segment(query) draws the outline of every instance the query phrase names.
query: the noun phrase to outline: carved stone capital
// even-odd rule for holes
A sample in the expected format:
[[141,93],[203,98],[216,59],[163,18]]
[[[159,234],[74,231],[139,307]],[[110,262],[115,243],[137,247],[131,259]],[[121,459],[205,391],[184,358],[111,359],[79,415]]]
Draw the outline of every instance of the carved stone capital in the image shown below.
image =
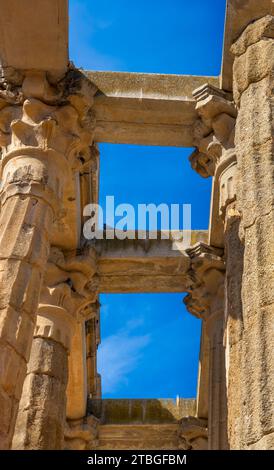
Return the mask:
[[181,420],[179,432],[179,436],[181,444],[181,449],[186,450],[208,450],[208,437],[207,420],[197,418],[193,417],[186,417]]
[[222,250],[207,245],[203,243],[198,243],[186,251],[191,261],[189,273],[191,280],[187,290],[188,294],[183,301],[186,304],[188,311],[197,317],[207,320],[218,312],[223,310],[223,295],[224,273],[225,270],[224,263],[222,256]]
[[96,89],[79,71],[71,69],[63,80],[53,87],[47,80],[46,74],[42,72],[27,72],[21,79],[19,84],[9,83],[5,81],[0,83],[0,129],[2,198],[16,193],[36,195],[40,197],[47,197],[54,207],[57,199],[61,201],[63,196],[64,186],[71,177],[72,171],[82,168],[91,158],[95,124],[95,117],[93,109],[94,96]]
[[96,302],[98,286],[98,279],[96,273],[96,255],[95,250],[91,249],[86,253],[73,255],[68,253],[65,257],[63,252],[57,248],[53,248],[50,254],[44,279],[44,284],[41,291],[37,322],[35,332],[35,336],[50,337],[57,341],[61,342],[68,350],[71,346],[71,340],[75,330],[76,322],[82,322],[96,315],[96,309],[91,306],[93,302]]
[[235,120],[237,113],[236,108],[232,100],[231,95],[213,86],[206,83],[206,84],[193,91],[193,95],[196,101],[196,108],[199,118],[194,127],[194,142],[197,148],[190,157],[191,167],[203,177],[213,176],[215,173],[216,166],[221,158],[224,151],[234,146],[234,134]]
[[76,420],[67,420],[65,428],[65,450],[88,450],[96,448],[98,445],[98,432],[99,420],[92,415],[90,415],[82,419]]

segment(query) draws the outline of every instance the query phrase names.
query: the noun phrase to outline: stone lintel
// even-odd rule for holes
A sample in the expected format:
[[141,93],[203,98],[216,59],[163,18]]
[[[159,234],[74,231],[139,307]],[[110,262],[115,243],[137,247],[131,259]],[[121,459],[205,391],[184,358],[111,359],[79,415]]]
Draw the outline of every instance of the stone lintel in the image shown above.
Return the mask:
[[178,423],[171,423],[167,424],[161,424],[135,425],[131,424],[113,425],[100,425],[98,429],[98,446],[96,446],[96,450],[160,450],[180,450],[181,441],[180,434],[181,425]]
[[232,91],[232,69],[234,58],[231,48],[232,44],[236,41],[248,25],[252,22],[267,15],[273,14],[273,4],[272,0],[227,0],[226,15],[226,20],[224,37],[223,58],[221,81],[220,86],[223,90]]
[[114,399],[92,400],[89,403],[89,410],[98,418],[100,423],[98,429],[98,450],[107,449],[181,449],[181,423],[184,418],[192,415],[193,416],[195,412],[195,399],[180,399],[175,400],[171,399]]
[[163,424],[174,423],[178,423],[182,418],[195,415],[196,403],[195,399],[189,399],[179,398],[177,399],[105,399],[90,400],[88,406],[88,411],[94,415],[99,420],[101,424],[115,425],[129,424],[136,425]]
[[117,72],[97,72],[85,71],[86,76],[97,86],[98,90],[95,100],[95,108],[97,123],[95,138],[96,142],[102,142],[146,145],[156,145],[189,147],[193,146],[192,128],[197,118],[197,113],[195,109],[195,101],[191,94],[193,90],[200,87],[206,82],[214,86],[218,86],[218,77],[153,74]]
[[[98,254],[99,291],[103,293],[173,292],[183,292],[188,284],[188,271],[190,263],[189,257],[184,251],[179,249],[173,250],[172,247],[174,242],[170,239],[163,240],[159,239],[153,240],[96,240],[96,250]],[[198,241],[207,241],[208,231],[192,231],[192,245]]]
[[1,66],[5,69],[9,68],[23,70],[35,70],[45,71],[52,75],[52,78],[60,78],[66,72],[68,64],[68,0],[62,0],[46,1],[44,0],[0,0],[1,19],[0,26],[0,58]]

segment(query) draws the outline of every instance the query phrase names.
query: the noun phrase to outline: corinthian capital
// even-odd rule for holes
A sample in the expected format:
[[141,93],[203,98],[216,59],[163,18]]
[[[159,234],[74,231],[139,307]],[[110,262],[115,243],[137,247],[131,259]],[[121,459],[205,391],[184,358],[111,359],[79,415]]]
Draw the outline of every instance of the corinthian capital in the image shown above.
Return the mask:
[[0,82],[0,135],[1,157],[2,187],[16,184],[18,180],[26,186],[37,184],[49,187],[56,196],[62,198],[62,188],[59,181],[71,177],[71,170],[79,169],[92,158],[92,149],[95,126],[95,117],[93,109],[94,96],[97,89],[79,71],[71,69],[63,80],[53,87],[49,82],[44,72],[28,72],[20,78],[19,82],[15,83]]
[[194,91],[193,95],[196,101],[196,108],[199,118],[194,127],[194,142],[197,148],[190,157],[190,161],[193,169],[199,173],[203,177],[214,176],[216,165],[220,159],[224,151],[234,147],[234,135],[235,119],[237,114],[235,106],[230,95],[215,87],[206,83]]
[[187,307],[188,311],[197,317],[206,320],[219,309],[223,307],[223,294],[224,272],[225,271],[224,264],[222,257],[222,250],[207,245],[203,243],[198,243],[187,251],[191,261],[189,273],[191,281],[187,290],[188,294],[185,298],[184,301]]

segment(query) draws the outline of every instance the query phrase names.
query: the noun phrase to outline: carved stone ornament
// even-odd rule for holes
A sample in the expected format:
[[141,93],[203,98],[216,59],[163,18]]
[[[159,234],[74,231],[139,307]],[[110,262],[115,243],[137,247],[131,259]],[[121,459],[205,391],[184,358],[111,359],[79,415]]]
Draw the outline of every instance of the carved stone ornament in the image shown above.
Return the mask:
[[193,95],[196,101],[196,110],[199,116],[194,126],[194,142],[197,148],[190,156],[190,161],[192,168],[205,178],[214,175],[216,166],[221,157],[223,152],[234,147],[234,130],[237,111],[230,95],[215,87],[207,83],[194,91]]
[[211,247],[203,243],[199,242],[187,251],[188,254],[191,260],[191,264],[189,274],[191,281],[187,289],[188,294],[184,299],[184,303],[186,304],[188,311],[197,317],[207,320],[212,312],[216,310],[217,305],[216,304],[223,301],[223,292],[224,272],[225,270],[223,258],[222,259],[223,250]]

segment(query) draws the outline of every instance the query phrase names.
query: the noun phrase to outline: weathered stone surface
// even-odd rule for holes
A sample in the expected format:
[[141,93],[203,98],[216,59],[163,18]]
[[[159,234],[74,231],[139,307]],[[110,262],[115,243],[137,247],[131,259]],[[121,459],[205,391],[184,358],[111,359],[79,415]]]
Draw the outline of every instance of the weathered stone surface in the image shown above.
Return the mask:
[[[264,78],[270,75],[273,70],[274,55],[273,48],[273,40],[271,39],[261,41],[248,47],[245,53],[235,58],[233,69],[233,79],[234,99],[237,104],[241,98],[242,107],[245,100],[240,96],[249,86],[252,83],[260,82]],[[249,93],[252,91],[249,88]],[[259,94],[257,90],[256,94]]]
[[179,432],[182,441],[181,446],[182,444],[182,449],[191,450],[208,450],[208,439],[207,420],[200,419],[192,417],[188,417],[181,420],[181,427]]
[[191,147],[193,143],[193,128],[197,115],[195,108],[195,103],[191,95],[193,89],[201,86],[204,81],[218,86],[218,77],[201,77],[178,75],[107,72],[88,72],[84,72],[90,80],[99,88],[95,98],[95,110],[97,122],[95,140],[99,142],[123,143],[149,145],[182,146]]
[[33,1],[27,0],[7,0],[0,0],[1,17],[0,38],[0,53],[1,67],[3,67],[5,72],[9,74],[11,68],[23,70],[30,69],[42,70],[50,73],[52,78],[59,80],[66,72],[68,65],[68,4],[67,0],[59,0],[47,2],[43,0],[37,0]]
[[69,360],[69,378],[67,390],[67,406],[66,415],[69,420],[75,420],[80,419],[86,416],[87,399],[88,395],[87,388],[87,368],[86,347],[87,347],[85,339],[85,323],[79,322],[76,326],[72,340],[71,353]]
[[99,345],[101,341],[100,326],[100,306],[99,302],[93,305],[95,308],[95,316],[87,321],[85,325],[86,333],[86,349],[87,357],[86,355],[87,375],[87,396],[92,399],[97,399],[101,398],[101,377],[97,370],[97,350]]
[[[128,400],[124,399],[108,400],[91,400],[89,410],[95,414],[100,420],[100,424],[98,428],[98,441],[95,448],[99,450],[116,449],[187,449],[194,448],[194,441],[196,441],[196,446],[200,448],[202,442],[198,442],[197,424],[201,425],[201,421],[194,418],[185,418],[195,413],[195,400],[188,400],[182,399],[176,400],[162,400],[134,399]],[[191,430],[192,434],[190,437],[190,427],[182,424],[184,419],[196,424],[196,434],[194,437],[193,426]],[[199,431],[200,437],[205,437],[206,433],[205,428]],[[187,439],[192,440],[193,437],[193,441],[192,445],[186,443]],[[204,427],[207,421],[203,421]]]
[[203,321],[202,326],[199,357],[199,361],[198,378],[196,406],[196,411],[195,415],[199,418],[204,419],[208,419],[209,395],[209,361],[210,343],[209,338],[207,334],[205,326],[205,322]]
[[[190,271],[191,282],[188,289],[189,294],[185,297],[184,301],[189,311],[193,314],[203,319],[204,323],[203,330],[204,340],[202,344],[204,348],[209,342],[208,349],[208,353],[205,349],[203,353],[208,354],[208,365],[205,366],[208,377],[203,379],[208,385],[208,391],[204,389],[199,390],[208,397],[208,439],[208,449],[214,450],[221,449],[225,449],[228,447],[227,436],[227,413],[226,390],[225,361],[225,350],[223,344],[224,322],[224,264],[221,250],[202,244],[198,244],[187,251],[191,260]],[[201,401],[201,394],[198,399]]]
[[[78,385],[80,389],[72,390],[78,399],[82,393],[82,401],[78,406],[82,407],[80,417],[85,416],[86,410],[87,391],[85,366],[86,362],[84,327],[84,321],[92,316],[91,311],[84,308],[93,300],[94,293],[93,288],[89,289],[96,269],[95,253],[91,251],[74,256],[70,255],[65,256],[59,249],[52,248],[48,261],[41,292],[33,343],[28,368],[28,376],[25,381],[13,441],[13,448],[30,449],[63,449],[64,430],[66,411],[66,393],[68,378],[68,355],[71,351],[69,367],[70,376],[68,391],[68,412],[75,418],[75,411],[71,413],[71,389]],[[76,382],[74,376],[75,368],[80,370],[76,377]],[[53,400],[51,411],[49,403]]]
[[86,450],[95,449],[98,445],[98,439],[99,423],[98,419],[91,415],[82,419],[76,420],[67,420],[65,431],[65,450]]
[[12,447],[14,449],[36,450],[47,449],[62,449],[63,445],[63,425],[65,418],[65,393],[68,373],[67,366],[67,352],[63,346],[51,339],[39,338],[35,338],[33,341],[30,361],[28,365],[28,373],[26,378],[24,384]]
[[[176,242],[171,238],[162,240],[158,239],[136,240],[97,240],[95,244],[98,257],[99,290],[102,292],[112,293],[127,292],[180,292],[184,291],[184,286],[190,283],[186,274],[189,264],[189,259],[185,252],[181,247],[181,244]],[[191,238],[192,243],[199,241],[207,242],[207,231],[192,231]]]
[[[270,38],[272,34],[267,33],[267,39],[263,39],[266,32],[265,24],[272,24],[268,18],[256,22],[245,31],[234,47],[234,53],[243,54],[235,59],[234,74],[234,89],[239,108],[235,137],[239,176],[237,192],[237,208],[241,217],[239,234],[244,246],[242,266],[241,303],[238,315],[228,317],[228,339],[230,346],[228,357],[228,423],[231,448],[242,449],[256,449],[267,446],[273,448],[273,386],[273,336],[270,332],[273,321],[273,292],[274,288],[273,267],[273,230],[274,226],[273,203],[273,75],[274,58],[272,53],[274,41]],[[247,70],[243,73],[244,83],[239,68],[239,64],[242,71]],[[261,63],[261,71],[256,67]]]
[[[55,86],[49,83],[45,71],[22,70],[15,84],[11,76],[7,76],[1,85],[0,114],[1,178],[2,182],[0,194],[1,206],[0,225],[1,229],[0,244],[0,281],[1,285],[0,304],[1,317],[0,324],[2,350],[13,347],[15,353],[9,357],[14,360],[14,366],[10,361],[2,365],[3,371],[1,385],[5,394],[7,389],[12,405],[12,415],[15,420],[17,410],[18,400],[23,383],[25,366],[22,366],[16,385],[5,372],[7,365],[16,371],[18,367],[18,353],[27,361],[33,334],[42,279],[48,255],[54,224],[63,216],[63,199],[66,192],[65,187],[70,185],[73,173],[76,169],[80,169],[89,158],[89,146],[93,141],[93,132],[94,118],[91,111],[95,89],[87,80],[73,70],[69,70],[65,78]],[[10,423],[8,431],[6,425],[1,426],[1,435],[0,448],[9,448],[14,424]]]
[[273,4],[272,0],[228,0],[226,8],[226,21],[224,35],[223,60],[220,84],[221,88],[227,91],[232,91],[233,75],[232,73],[234,58],[231,48],[232,44],[239,38],[244,31],[246,27],[256,20],[271,14],[273,14]]
[[231,51],[234,55],[239,56],[245,53],[248,47],[259,42],[263,38],[269,38],[274,39],[274,23],[273,16],[269,15],[263,17],[255,22],[248,25],[237,41],[233,43],[231,47]]
[[191,399],[180,399],[176,400],[168,399],[98,399],[89,401],[89,412],[98,418],[102,424],[152,424],[175,423],[183,417],[193,415],[195,414],[195,400]]
[[[5,414],[1,414],[0,448],[8,448],[11,441],[20,396],[26,371],[26,363],[29,357],[33,332],[35,324],[35,311],[38,302],[43,269],[49,249],[47,238],[47,234],[52,218],[52,211],[44,202],[29,198],[23,199],[18,195],[6,201],[1,212],[0,225],[3,229],[0,244],[1,259],[0,264],[1,272],[0,276],[1,288],[0,302],[1,368],[0,374],[1,378],[1,395],[5,397],[5,406],[10,411],[12,418],[9,422],[2,422],[5,418]],[[42,231],[45,236],[45,241],[40,243]],[[35,225],[40,223],[39,230]],[[9,398],[11,404],[7,403]],[[24,246],[24,250],[19,248]]]
[[179,424],[146,425],[136,425],[132,424],[124,425],[110,425],[106,424],[99,427],[98,445],[95,450],[177,450],[181,450],[181,439],[179,434],[180,426]]
[[[273,101],[274,33],[271,0],[228,0],[221,90],[217,78],[104,72],[79,72],[67,63],[67,2],[59,0],[55,2],[29,1],[0,1],[3,10],[0,28],[0,57],[2,77],[0,88],[1,203],[0,232],[0,449],[9,448],[16,423],[13,447],[17,449],[152,449],[274,449],[273,396],[273,258]],[[81,234],[84,221],[83,206],[98,201],[99,151],[95,141],[155,145],[196,146],[190,159],[193,167],[202,177],[213,177],[210,231],[192,232],[191,249],[186,253],[180,240],[99,240],[91,244],[83,241]],[[186,303],[190,311],[203,320],[197,400],[119,400],[101,401],[100,377],[97,372],[96,353],[100,341],[98,305],[98,292],[179,292],[188,291]],[[44,27],[38,28],[42,16]]]

